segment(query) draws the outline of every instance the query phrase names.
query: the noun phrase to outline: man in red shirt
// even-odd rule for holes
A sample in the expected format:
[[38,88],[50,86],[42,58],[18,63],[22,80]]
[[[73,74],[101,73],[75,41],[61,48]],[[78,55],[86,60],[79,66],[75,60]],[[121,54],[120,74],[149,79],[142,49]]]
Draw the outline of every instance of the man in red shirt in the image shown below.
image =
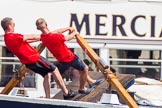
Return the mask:
[[[91,79],[88,74],[88,66],[76,55],[68,48],[64,42],[72,39],[77,35],[79,34],[74,28],[70,27],[65,28],[56,30],[51,32],[48,28],[47,25],[46,21],[42,18],[39,18],[36,22],[37,29],[41,31],[42,32],[41,36],[41,40],[42,42],[48,49],[58,61],[61,66],[61,70],[65,71],[66,70],[70,67],[72,67],[75,69],[79,70],[80,78],[80,86],[78,92],[78,93],[82,94],[86,94],[90,93],[93,89],[93,87],[97,85],[103,81],[103,79],[95,80]],[[66,36],[65,36],[61,33],[67,32],[65,31],[70,31],[70,34]],[[85,87],[85,83],[88,82],[91,87],[89,88]]]
[[49,62],[37,52],[36,51],[32,46],[30,46],[28,42],[31,42],[38,41],[39,38],[40,40],[40,36],[36,35],[23,35],[18,33],[14,33],[14,29],[15,25],[14,21],[10,18],[6,17],[1,21],[1,25],[5,33],[4,35],[4,39],[6,46],[13,54],[19,58],[20,62],[26,66],[28,68],[34,72],[38,73],[38,74],[42,75],[43,78],[44,76],[44,82],[43,82],[45,90],[46,98],[50,98],[50,88],[48,80],[48,73],[51,73],[54,77],[56,81],[62,90],[64,94],[64,98],[67,99],[71,98],[75,96],[75,93],[72,91],[68,91],[60,74],[59,71],[56,66]]

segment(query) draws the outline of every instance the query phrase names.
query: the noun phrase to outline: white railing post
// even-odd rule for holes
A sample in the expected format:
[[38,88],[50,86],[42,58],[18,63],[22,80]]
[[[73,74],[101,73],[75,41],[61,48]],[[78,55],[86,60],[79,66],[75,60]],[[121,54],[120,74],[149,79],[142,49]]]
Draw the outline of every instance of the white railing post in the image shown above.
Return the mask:
[[160,80],[162,80],[162,50],[160,50],[160,57],[161,55],[160,59],[161,57],[161,63],[160,61],[161,66],[160,71]]

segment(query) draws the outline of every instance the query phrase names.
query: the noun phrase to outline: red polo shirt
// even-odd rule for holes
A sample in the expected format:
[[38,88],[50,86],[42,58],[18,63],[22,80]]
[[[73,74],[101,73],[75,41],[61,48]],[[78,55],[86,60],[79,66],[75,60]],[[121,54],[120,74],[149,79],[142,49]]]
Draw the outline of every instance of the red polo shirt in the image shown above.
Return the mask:
[[15,33],[8,33],[4,35],[4,39],[6,46],[14,55],[18,57],[21,63],[26,64],[30,64],[34,63],[39,59],[40,55],[34,48],[30,46],[27,42],[23,41],[23,35]]
[[69,62],[73,60],[75,56],[71,50],[67,47],[65,43],[64,44],[65,40],[64,35],[57,33],[51,34],[53,33],[50,33],[46,34],[41,34],[41,38],[42,42],[48,49],[59,62]]

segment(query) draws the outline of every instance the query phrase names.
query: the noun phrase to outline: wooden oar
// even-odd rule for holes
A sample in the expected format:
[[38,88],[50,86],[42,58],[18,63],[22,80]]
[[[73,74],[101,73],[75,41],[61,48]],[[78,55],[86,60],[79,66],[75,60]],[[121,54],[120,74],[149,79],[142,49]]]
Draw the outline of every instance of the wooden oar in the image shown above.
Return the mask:
[[89,45],[84,38],[82,38],[79,34],[78,36],[77,34],[76,39],[78,43],[84,51],[90,58],[95,64],[103,74],[108,83],[116,90],[119,95],[130,108],[138,108],[138,106],[134,100],[130,95],[125,89],[122,85],[117,78],[106,64],[103,59],[100,58]]

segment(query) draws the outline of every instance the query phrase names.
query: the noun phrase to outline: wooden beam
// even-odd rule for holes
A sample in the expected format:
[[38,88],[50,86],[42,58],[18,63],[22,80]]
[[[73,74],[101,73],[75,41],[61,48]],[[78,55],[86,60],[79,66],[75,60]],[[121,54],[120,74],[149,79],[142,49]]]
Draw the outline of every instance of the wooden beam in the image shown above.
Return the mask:
[[90,58],[95,64],[103,74],[108,83],[110,83],[111,86],[116,90],[119,95],[130,108],[138,108],[138,106],[134,100],[130,95],[125,89],[122,85],[117,78],[110,69],[105,63],[104,60],[101,59],[94,51],[89,45],[84,38],[82,38],[79,34],[78,36],[77,34],[76,39],[78,43],[84,51]]
[[[12,89],[22,80],[24,79],[27,72],[27,68],[26,70],[24,63],[23,65],[22,63],[18,71],[14,74],[12,78],[7,84],[3,90],[2,90],[0,94],[9,94]],[[44,50],[45,46],[41,43],[36,47],[36,51],[39,53],[40,53]]]

